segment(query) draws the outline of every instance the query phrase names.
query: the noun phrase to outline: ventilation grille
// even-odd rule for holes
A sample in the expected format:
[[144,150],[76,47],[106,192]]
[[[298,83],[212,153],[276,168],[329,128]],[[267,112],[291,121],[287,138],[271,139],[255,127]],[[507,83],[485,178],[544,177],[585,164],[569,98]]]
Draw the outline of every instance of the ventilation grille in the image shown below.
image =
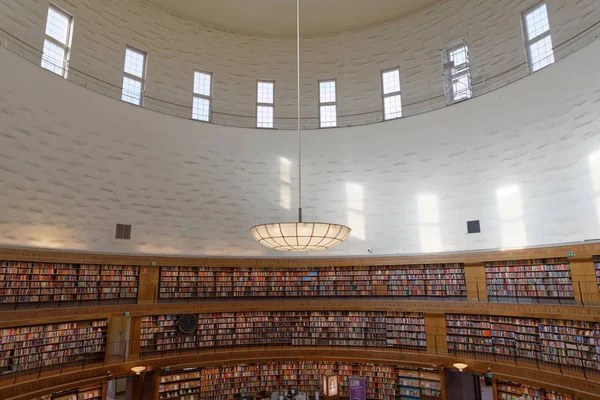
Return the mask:
[[116,233],[115,238],[117,239],[126,240],[130,240],[131,238],[131,225],[121,224],[117,224],[116,227]]
[[481,232],[480,223],[480,221],[478,220],[474,220],[472,221],[467,221],[467,232],[468,234],[479,233]]

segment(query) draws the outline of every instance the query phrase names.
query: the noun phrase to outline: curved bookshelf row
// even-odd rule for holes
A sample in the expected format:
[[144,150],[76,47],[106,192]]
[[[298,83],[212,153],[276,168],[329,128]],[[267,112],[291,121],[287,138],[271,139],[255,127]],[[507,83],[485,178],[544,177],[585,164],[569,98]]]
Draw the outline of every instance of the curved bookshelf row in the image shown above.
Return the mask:
[[426,351],[425,321],[423,313],[344,311],[264,312],[209,313],[198,314],[195,329],[183,335],[178,327],[178,315],[161,315],[142,317],[140,352],[142,356],[165,352],[198,349],[227,348],[261,346],[340,346],[386,348],[399,348],[420,351]]
[[584,304],[600,304],[600,258],[596,258],[584,267],[585,276],[580,269],[573,273],[568,259],[563,258],[489,262],[469,267],[472,281],[467,281],[465,265],[461,263],[418,264],[411,265],[302,267],[232,266],[224,267],[202,266],[176,266],[144,267],[144,274],[140,274],[140,267],[135,265],[70,263],[17,261],[0,261],[0,310],[43,307],[125,304],[156,302],[182,302],[229,299],[240,300],[257,299],[276,300],[288,298],[384,298],[408,300],[477,301],[504,302]]
[[600,323],[596,322],[559,319],[463,314],[446,314],[448,351],[452,353],[481,354],[491,357],[498,357],[515,358],[536,363],[542,362],[563,367],[582,368],[600,373]]
[[0,377],[3,379],[29,372],[54,369],[71,366],[91,364],[104,361],[106,346],[108,326],[108,319],[98,319],[94,320],[3,328],[0,329]]
[[463,264],[421,264],[423,265],[346,267],[301,267],[289,268],[245,267],[229,268],[166,266],[160,268],[159,298],[164,300],[181,299],[246,298],[261,297],[309,297],[388,296],[414,298],[437,298],[442,297],[465,298],[467,293]]
[[349,397],[349,380],[352,375],[365,378],[366,399],[388,400],[405,399],[407,376],[411,376],[411,384],[416,385],[410,399],[441,399],[440,371],[433,369],[420,369],[378,364],[302,361],[304,362],[282,362],[258,363],[208,367],[171,373],[162,373],[159,394],[159,399],[180,399],[193,400],[207,398],[222,400],[233,398],[236,394],[256,395],[263,391],[269,393],[277,391],[282,392],[288,389],[295,389],[307,393],[311,399],[316,391],[322,392],[321,378],[326,374],[335,374],[338,378],[338,394],[342,397]]

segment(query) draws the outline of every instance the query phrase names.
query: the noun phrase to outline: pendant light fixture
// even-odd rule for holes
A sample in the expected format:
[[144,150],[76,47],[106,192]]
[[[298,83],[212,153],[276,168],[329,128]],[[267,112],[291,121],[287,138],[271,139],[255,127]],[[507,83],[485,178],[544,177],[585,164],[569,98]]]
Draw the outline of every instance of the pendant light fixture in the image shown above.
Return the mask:
[[300,100],[300,0],[296,0],[297,5],[296,10],[297,36],[296,34],[297,54],[297,122],[298,144],[298,166],[299,176],[298,201],[299,205],[298,212],[298,222],[280,222],[257,225],[250,229],[252,235],[261,245],[275,250],[295,252],[303,252],[323,250],[333,247],[341,243],[349,236],[351,229],[343,225],[320,222],[302,222],[302,174],[301,147]]

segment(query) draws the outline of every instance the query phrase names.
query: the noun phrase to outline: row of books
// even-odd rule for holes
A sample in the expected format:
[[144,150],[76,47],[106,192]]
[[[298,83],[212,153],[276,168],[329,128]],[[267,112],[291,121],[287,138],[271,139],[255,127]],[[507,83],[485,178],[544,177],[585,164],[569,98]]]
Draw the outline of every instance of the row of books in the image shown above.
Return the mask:
[[34,400],[102,400],[102,386],[90,386],[88,387],[82,388],[60,392],[45,396],[35,398]]
[[2,261],[0,268],[0,304],[42,302],[82,301],[123,299],[137,299],[139,267],[135,266],[100,265],[49,263],[38,263],[15,261]]
[[479,315],[446,314],[448,349],[466,353],[502,354],[516,357],[538,359],[553,363],[557,363],[569,366],[590,368],[600,370],[600,322],[550,319]]
[[528,400],[584,400],[571,395],[534,387],[523,384],[507,381],[497,381],[497,398],[500,400],[517,400],[521,399]]
[[380,296],[384,295],[425,296],[466,296],[466,287],[464,275],[464,268],[462,264],[441,264],[435,265],[366,267],[327,267],[315,269],[300,268],[278,269],[257,267],[253,268],[180,267],[174,266],[160,268],[160,288],[159,293],[161,298],[222,297],[287,296]]
[[[184,371],[172,373],[162,373],[158,399],[179,398],[191,398],[196,399],[207,398],[223,400],[239,393],[255,394],[262,391],[271,392],[292,388],[312,394],[316,391],[322,391],[321,377],[327,373],[338,374],[338,388],[340,397],[348,397],[348,379],[352,376],[360,376],[365,378],[367,399],[396,400],[401,394],[401,385],[400,368],[393,365],[367,364],[350,364],[335,362],[305,362],[296,362],[262,363],[200,368],[194,371]],[[440,397],[441,393],[439,372],[434,370],[423,371],[412,369],[417,376],[422,375],[423,382],[422,391],[433,397]]]
[[376,347],[396,347],[425,350],[426,344],[424,313],[378,312],[339,312],[308,311],[304,312],[251,312],[198,314],[197,330],[185,337],[177,333],[177,315],[163,315],[142,317],[141,334],[141,354],[159,351],[170,351],[185,348],[206,348],[217,345],[222,347],[262,345],[320,345]]
[[494,262],[485,263],[485,271],[488,296],[495,297],[553,298],[574,299],[573,284],[568,259],[547,259],[545,260],[529,260]]
[[8,373],[43,367],[58,366],[76,361],[84,361],[88,363],[99,362],[103,360],[106,346],[108,320],[104,319],[99,320],[82,321],[67,323],[60,323],[6,328],[0,329],[0,373]]

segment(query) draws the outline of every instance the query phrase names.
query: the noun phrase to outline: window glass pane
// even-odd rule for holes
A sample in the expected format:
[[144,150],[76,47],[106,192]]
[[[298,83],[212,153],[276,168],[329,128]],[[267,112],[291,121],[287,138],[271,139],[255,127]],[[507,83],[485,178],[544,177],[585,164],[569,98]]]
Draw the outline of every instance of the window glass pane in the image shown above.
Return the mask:
[[62,76],[64,69],[65,53],[65,49],[46,39],[44,43],[43,53],[41,66],[44,68]]
[[452,86],[453,94],[453,100],[457,101],[470,98],[472,93],[469,84],[469,76],[470,75],[466,74],[459,77],[454,78],[452,83],[453,87]]
[[257,127],[262,128],[273,128],[273,106],[257,106]]
[[140,78],[143,78],[144,72],[145,54],[141,52],[131,48],[126,48],[125,66],[124,71],[127,73]]
[[465,46],[460,46],[449,51],[449,60],[454,62],[454,65],[457,66],[464,64],[468,61],[467,54],[467,47]]
[[194,97],[193,102],[193,113],[192,118],[196,120],[206,121],[210,121],[210,101],[207,99],[196,97]]
[[320,127],[334,127],[337,125],[336,106],[334,105],[329,105],[325,106],[320,106],[320,116],[321,120]]
[[274,84],[271,82],[258,82],[257,91],[257,103],[272,104],[273,100]]
[[124,77],[123,82],[122,100],[137,105],[141,105],[141,101],[142,83],[139,81],[132,79],[128,77]]
[[45,34],[66,46],[68,39],[68,28],[70,20],[68,16],[60,11],[51,6],[48,11],[47,21]]
[[399,70],[395,70],[382,73],[383,87],[383,93],[386,94],[400,91],[400,77]]
[[401,95],[393,95],[395,96],[384,97],[384,119],[386,120],[390,119],[399,118],[402,116],[401,109],[402,105],[401,104]]
[[211,96],[211,75],[206,73],[196,71],[194,75],[194,93],[206,96]]
[[320,82],[320,103],[332,103],[336,102],[336,81],[326,81],[324,82]]
[[528,12],[525,16],[525,21],[527,37],[527,40],[531,40],[542,34],[549,30],[549,24],[546,4],[544,2],[534,9]]
[[530,59],[532,66],[531,65],[532,73],[554,62],[554,58],[552,46],[552,41],[550,36],[547,36],[542,39],[536,42],[531,44],[529,48],[530,54]]

